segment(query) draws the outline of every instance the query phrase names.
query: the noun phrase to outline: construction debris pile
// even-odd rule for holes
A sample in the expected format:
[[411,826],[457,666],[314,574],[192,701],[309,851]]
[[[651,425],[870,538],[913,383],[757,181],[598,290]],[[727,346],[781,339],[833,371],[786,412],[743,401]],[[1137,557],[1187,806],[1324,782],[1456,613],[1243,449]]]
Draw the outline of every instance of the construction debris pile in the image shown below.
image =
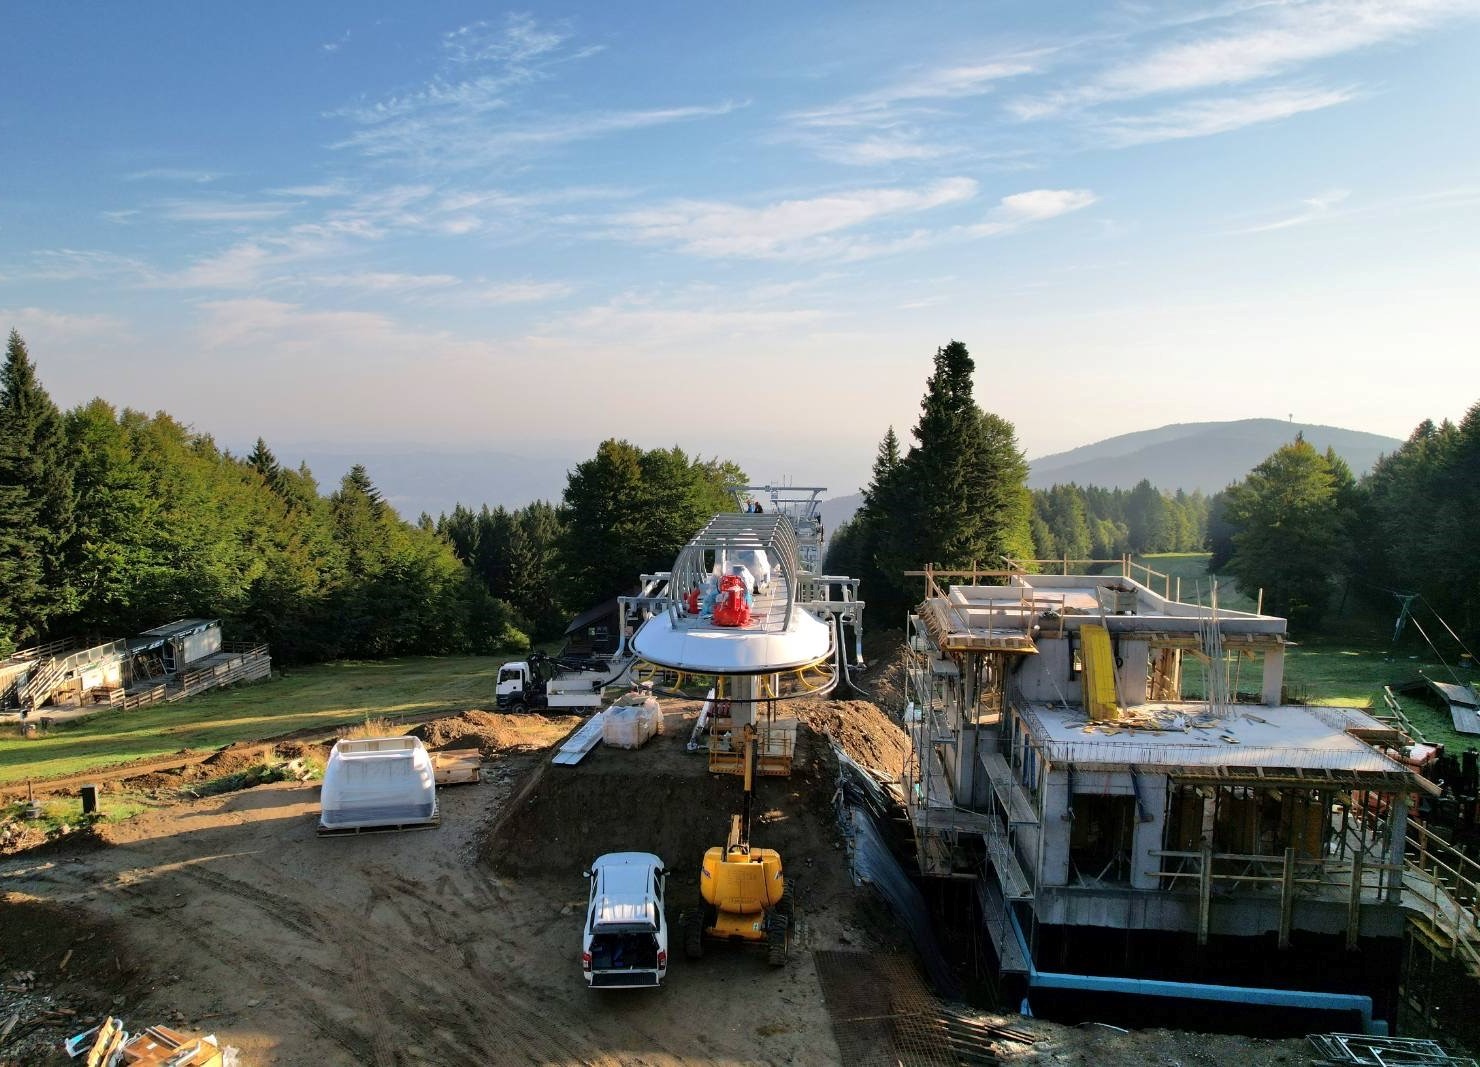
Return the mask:
[[1474,1058],[1452,1054],[1436,1041],[1425,1038],[1390,1037],[1361,1034],[1326,1033],[1309,1035],[1308,1040],[1315,1050],[1314,1067],[1395,1067],[1400,1064],[1415,1067],[1478,1067]]
[[86,1067],[240,1067],[238,1050],[231,1046],[222,1047],[214,1034],[199,1036],[188,1035],[161,1025],[146,1027],[142,1032],[130,1033],[121,1019],[108,1016],[102,1023],[73,1035],[62,1044],[68,1058],[75,1060],[85,1057]]

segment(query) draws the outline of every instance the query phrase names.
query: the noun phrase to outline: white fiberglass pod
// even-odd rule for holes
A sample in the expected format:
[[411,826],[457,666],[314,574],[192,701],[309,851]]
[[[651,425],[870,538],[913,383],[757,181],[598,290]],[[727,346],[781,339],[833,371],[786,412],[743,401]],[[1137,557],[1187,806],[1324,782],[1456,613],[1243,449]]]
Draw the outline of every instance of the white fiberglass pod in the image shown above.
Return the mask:
[[435,825],[439,817],[432,760],[419,738],[408,736],[337,741],[331,753],[322,784],[320,832]]

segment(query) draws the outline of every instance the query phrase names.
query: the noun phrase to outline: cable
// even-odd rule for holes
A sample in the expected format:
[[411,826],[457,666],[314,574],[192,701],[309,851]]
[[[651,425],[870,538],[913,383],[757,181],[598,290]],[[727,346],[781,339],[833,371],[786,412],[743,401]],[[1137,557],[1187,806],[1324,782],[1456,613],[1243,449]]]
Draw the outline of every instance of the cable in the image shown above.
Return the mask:
[[1434,615],[1445,629],[1456,642],[1463,651],[1473,659],[1473,655],[1464,643],[1441,616],[1433,606],[1422,594],[1418,594],[1419,597]]

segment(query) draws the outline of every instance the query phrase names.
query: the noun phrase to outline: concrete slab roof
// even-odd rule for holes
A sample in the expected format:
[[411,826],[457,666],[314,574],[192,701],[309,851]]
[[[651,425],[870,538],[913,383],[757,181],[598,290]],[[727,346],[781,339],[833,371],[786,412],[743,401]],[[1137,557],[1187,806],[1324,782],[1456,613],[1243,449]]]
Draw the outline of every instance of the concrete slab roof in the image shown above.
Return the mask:
[[1127,709],[1131,718],[1162,724],[1160,729],[1130,728],[1115,722],[1089,723],[1084,708],[1032,704],[1020,710],[1031,734],[1052,762],[1092,765],[1199,768],[1236,767],[1407,774],[1407,769],[1348,732],[1352,729],[1382,731],[1382,723],[1357,709],[1308,706],[1233,705],[1222,717],[1209,716],[1207,704],[1158,702]]

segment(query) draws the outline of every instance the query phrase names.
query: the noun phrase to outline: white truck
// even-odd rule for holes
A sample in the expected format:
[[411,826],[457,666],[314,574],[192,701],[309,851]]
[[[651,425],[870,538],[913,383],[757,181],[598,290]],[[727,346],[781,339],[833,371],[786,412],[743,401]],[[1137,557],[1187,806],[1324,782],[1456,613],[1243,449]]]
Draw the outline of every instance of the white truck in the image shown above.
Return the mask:
[[583,975],[589,988],[636,988],[660,986],[666,977],[668,958],[668,927],[665,914],[664,897],[667,873],[659,856],[641,852],[620,852],[601,855],[584,874],[591,883],[581,953]]
[[632,659],[591,657],[583,659],[552,658],[536,650],[527,660],[506,663],[500,668],[496,685],[496,705],[499,710],[519,712],[546,709],[601,709],[606,705],[602,694],[607,687],[625,684]]

